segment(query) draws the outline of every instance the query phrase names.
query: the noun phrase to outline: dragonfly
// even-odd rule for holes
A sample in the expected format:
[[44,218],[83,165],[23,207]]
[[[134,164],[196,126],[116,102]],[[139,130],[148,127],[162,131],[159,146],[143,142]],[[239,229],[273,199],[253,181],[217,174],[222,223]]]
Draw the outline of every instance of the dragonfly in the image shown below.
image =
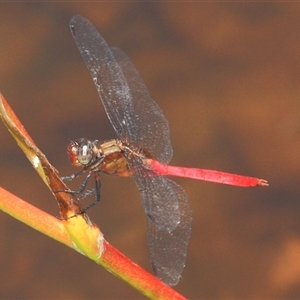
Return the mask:
[[[127,56],[118,48],[110,47],[92,24],[82,16],[76,15],[70,20],[70,29],[82,57],[91,75],[107,115],[118,137],[107,142],[91,141],[85,138],[70,142],[68,149],[69,158],[74,166],[81,167],[80,171],[69,176],[63,177],[64,180],[72,180],[87,172],[87,175],[79,190],[66,190],[65,192],[81,194],[81,199],[95,192],[95,201],[80,212],[81,214],[100,201],[101,173],[125,177],[133,177],[140,194],[143,208],[147,218],[147,236],[151,265],[156,276],[170,286],[176,285],[180,279],[185,265],[188,245],[191,233],[192,213],[186,193],[183,188],[163,175],[172,175],[244,187],[267,186],[267,180],[210,170],[169,166],[168,164],[172,157],[173,153],[170,137],[169,125],[162,111],[150,95],[141,77]],[[88,181],[93,173],[95,181],[95,188],[84,193]]]

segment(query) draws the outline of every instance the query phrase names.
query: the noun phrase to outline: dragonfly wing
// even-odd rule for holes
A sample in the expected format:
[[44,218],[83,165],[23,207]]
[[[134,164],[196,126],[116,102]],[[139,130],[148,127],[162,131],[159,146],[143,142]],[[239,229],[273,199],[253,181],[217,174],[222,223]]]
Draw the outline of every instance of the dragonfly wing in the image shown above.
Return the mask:
[[143,163],[137,156],[132,155],[127,157],[129,168],[140,193],[142,202],[147,218],[151,220],[159,229],[172,232],[180,222],[180,214],[179,201],[177,193],[177,190],[171,181],[151,170],[144,168]]
[[125,108],[129,105],[125,101],[129,98],[123,95],[129,94],[129,90],[120,67],[116,61],[109,47],[103,38],[88,20],[76,14],[70,21],[70,29],[82,57],[92,77],[97,90],[109,119],[119,137],[123,137],[130,134],[130,131],[136,131],[137,129],[133,127],[124,126],[126,123]]
[[168,182],[168,186],[173,189],[176,194],[179,205],[180,215],[180,221],[177,227],[172,231],[167,231],[158,227],[158,226],[149,219],[147,225],[147,235],[149,247],[151,263],[153,270],[157,277],[170,286],[176,285],[180,279],[182,271],[185,265],[187,252],[188,243],[190,238],[191,230],[192,214],[187,200],[187,196],[184,190],[174,182],[166,179]]
[[108,117],[118,136],[122,140],[129,138],[130,141],[150,150],[155,158],[165,163],[169,162],[172,156],[172,148],[170,140],[170,135],[168,123],[159,107],[151,98],[139,74],[132,64],[127,56],[121,51],[115,48],[111,49],[99,33],[88,20],[78,15],[72,18],[70,22],[70,28],[75,41],[80,52],[91,75]]
[[122,70],[127,82],[130,92],[131,99],[127,99],[131,104],[130,111],[128,111],[130,118],[131,118],[129,122],[133,122],[137,131],[130,139],[134,142],[136,142],[141,146],[149,150],[155,159],[156,159],[167,164],[171,160],[173,153],[172,144],[171,146],[169,125],[162,111],[155,101],[151,97],[146,86],[143,81],[140,75],[127,56],[124,52],[117,48],[112,47],[111,49]]
[[176,285],[179,280],[185,264],[187,249],[191,231],[192,214],[185,191],[179,185],[151,170],[144,167],[143,161],[136,156],[132,155],[127,157],[132,174],[140,193],[144,209],[147,216],[147,235],[149,247],[151,264],[154,272],[159,278],[169,285]]

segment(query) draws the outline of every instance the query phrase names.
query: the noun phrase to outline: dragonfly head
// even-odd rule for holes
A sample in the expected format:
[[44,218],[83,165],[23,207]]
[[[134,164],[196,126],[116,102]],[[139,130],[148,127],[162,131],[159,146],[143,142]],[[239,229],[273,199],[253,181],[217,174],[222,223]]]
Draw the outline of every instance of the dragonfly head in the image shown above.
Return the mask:
[[69,145],[68,144],[68,149],[67,151],[72,165],[79,167],[83,167],[88,166],[94,161],[95,155],[94,149],[95,145],[90,141],[86,139],[80,139],[76,141],[71,141]]

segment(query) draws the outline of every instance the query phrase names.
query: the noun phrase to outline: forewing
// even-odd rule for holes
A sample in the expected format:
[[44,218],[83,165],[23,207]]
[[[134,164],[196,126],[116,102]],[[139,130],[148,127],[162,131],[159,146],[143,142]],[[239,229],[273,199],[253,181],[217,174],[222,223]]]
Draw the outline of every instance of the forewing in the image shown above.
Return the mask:
[[125,106],[129,111],[132,103],[126,103],[128,100],[129,89],[120,67],[116,61],[109,47],[103,38],[88,20],[78,15],[72,18],[70,22],[70,29],[77,46],[92,77],[97,90],[109,119],[119,137],[129,136],[137,130],[134,125],[125,127],[127,119]]
[[119,50],[110,48],[99,33],[87,19],[77,15],[72,18],[70,22],[70,28],[75,41],[80,52],[91,75],[108,117],[118,136],[122,140],[128,138],[132,142],[148,149],[155,158],[167,164],[172,156],[172,150],[170,139],[169,126],[161,110],[151,98],[140,76],[126,55]]
[[134,123],[136,130],[135,136],[129,138],[133,141],[136,142],[141,146],[149,150],[155,159],[168,164],[172,157],[173,153],[170,137],[170,132],[168,123],[162,111],[157,104],[151,97],[146,86],[143,81],[140,75],[125,53],[119,49],[113,47],[111,49],[122,70],[130,91],[129,99],[128,100],[131,104],[129,115],[131,119],[131,124]]

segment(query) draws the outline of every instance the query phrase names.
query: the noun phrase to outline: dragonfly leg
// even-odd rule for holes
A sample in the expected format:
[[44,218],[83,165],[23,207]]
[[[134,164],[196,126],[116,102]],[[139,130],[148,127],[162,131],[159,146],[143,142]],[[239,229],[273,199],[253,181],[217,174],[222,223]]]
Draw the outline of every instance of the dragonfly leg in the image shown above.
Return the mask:
[[91,190],[87,191],[87,192],[84,196],[84,198],[89,195],[93,192],[95,193],[95,201],[87,206],[78,213],[79,214],[81,214],[85,212],[89,209],[97,204],[100,200],[100,196],[101,180],[99,173],[100,172],[94,172],[95,184],[95,188]]
[[[64,189],[58,190],[52,191],[56,193],[59,192],[63,192],[71,194],[81,194],[85,189],[87,185],[89,179],[92,173],[93,172],[89,172],[89,173],[86,177],[84,181],[81,185],[81,187],[77,190]],[[71,180],[77,177],[73,177],[78,173],[75,173],[70,176],[62,177],[62,180],[66,180],[66,179],[63,178],[68,178],[72,177],[72,179],[67,179],[67,180]],[[84,199],[87,196],[83,196]],[[77,178],[79,176],[78,174]],[[88,190],[87,193],[89,192]],[[82,170],[81,171],[82,173]]]
[[[80,197],[79,197],[78,201],[79,201],[85,198],[90,195],[90,194],[95,193],[95,201],[84,208],[75,214],[65,219],[69,219],[81,214],[85,213],[87,210],[97,204],[100,200],[100,196],[101,180],[99,173],[100,172],[94,172],[95,178],[95,188],[92,189],[87,191],[85,194]],[[92,173],[91,171],[86,178],[80,189],[78,191],[66,190],[58,190],[53,192],[64,192],[73,194],[82,193],[82,192],[85,188],[90,177]]]
[[[75,191],[76,190],[69,190],[71,189],[66,190],[60,189],[62,190],[56,190],[52,192],[65,192],[71,194],[80,194],[84,191],[86,187],[91,174],[95,172],[95,170],[90,170],[84,181],[79,189]],[[71,181],[81,176],[81,175],[87,170],[84,168],[79,171],[69,176],[67,176],[61,177],[61,180],[66,181]],[[98,158],[93,162],[92,166],[97,165],[103,161],[104,160],[104,156],[102,156]],[[79,200],[83,199],[94,192],[96,191],[93,189],[88,191],[85,194],[79,198]],[[100,176],[98,175],[97,175],[98,177]]]
[[94,193],[95,193],[95,188],[93,188],[91,189],[86,191],[84,194],[77,198],[79,202],[80,201],[84,199],[90,195]]
[[82,175],[82,174],[85,170],[86,169],[81,169],[81,170],[77,172],[72,174],[73,175],[65,176],[61,177],[61,180],[64,181],[71,181],[77,178]]

